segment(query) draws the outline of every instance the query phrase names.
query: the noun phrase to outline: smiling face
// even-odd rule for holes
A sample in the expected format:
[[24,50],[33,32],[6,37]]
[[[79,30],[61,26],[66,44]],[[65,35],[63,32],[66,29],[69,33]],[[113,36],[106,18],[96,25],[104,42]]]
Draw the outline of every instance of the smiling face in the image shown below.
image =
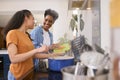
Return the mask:
[[43,27],[45,31],[48,31],[50,27],[51,27],[54,22],[54,20],[52,16],[48,15],[46,16],[45,16],[43,24]]

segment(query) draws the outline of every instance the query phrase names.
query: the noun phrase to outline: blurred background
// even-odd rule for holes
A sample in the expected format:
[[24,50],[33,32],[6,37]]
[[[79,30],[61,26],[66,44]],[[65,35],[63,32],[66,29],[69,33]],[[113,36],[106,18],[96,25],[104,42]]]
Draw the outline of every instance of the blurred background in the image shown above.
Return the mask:
[[[0,0],[0,54],[7,54],[6,51],[6,46],[5,42],[1,33],[2,30],[5,26],[13,14],[17,11],[22,9],[26,9],[30,10],[33,14],[35,19],[35,26],[41,25],[44,17],[43,16],[45,10],[49,8],[50,8],[57,11],[59,13],[59,17],[58,19],[50,30],[53,32],[54,39],[54,43],[57,43],[60,38],[64,38],[65,34],[67,40],[72,40],[81,35],[84,35],[87,39],[88,43],[91,45],[97,44],[98,45],[103,49],[107,51],[112,59],[112,65],[114,65],[114,59],[118,59],[120,55],[120,36],[119,38],[120,30],[120,0]],[[27,31],[30,32],[31,30]],[[118,62],[120,61],[118,60],[117,60]],[[116,71],[115,75],[117,73]],[[120,71],[120,70],[116,70],[119,71]]]

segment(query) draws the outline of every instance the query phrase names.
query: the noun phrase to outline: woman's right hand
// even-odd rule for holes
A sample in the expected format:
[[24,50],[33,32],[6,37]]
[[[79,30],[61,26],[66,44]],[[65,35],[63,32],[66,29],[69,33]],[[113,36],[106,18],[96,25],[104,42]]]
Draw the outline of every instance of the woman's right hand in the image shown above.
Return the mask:
[[49,48],[45,45],[43,45],[39,48],[37,48],[37,52],[48,52]]

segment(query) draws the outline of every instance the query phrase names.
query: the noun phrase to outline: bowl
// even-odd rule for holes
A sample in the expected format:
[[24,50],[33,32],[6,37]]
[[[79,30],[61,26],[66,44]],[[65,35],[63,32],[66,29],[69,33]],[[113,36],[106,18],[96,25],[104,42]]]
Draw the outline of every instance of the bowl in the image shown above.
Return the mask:
[[61,70],[63,77],[63,79],[61,80],[108,80],[108,74],[109,72],[104,73],[93,77],[90,77],[86,75],[76,75],[74,74],[75,68],[77,66],[73,65],[75,66],[70,66],[62,68]]
[[53,71],[59,71],[64,67],[65,67],[69,66],[74,65],[74,57],[66,56],[56,56],[58,57],[53,57],[48,59],[48,68]]

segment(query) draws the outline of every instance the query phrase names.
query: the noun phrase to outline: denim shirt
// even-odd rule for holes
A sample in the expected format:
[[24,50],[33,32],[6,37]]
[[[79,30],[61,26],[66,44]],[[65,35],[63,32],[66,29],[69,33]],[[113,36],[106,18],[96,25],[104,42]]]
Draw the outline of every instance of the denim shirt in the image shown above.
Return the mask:
[[[35,48],[38,48],[42,46],[39,44],[43,44],[43,39],[44,41],[43,34],[43,30],[42,26],[38,26],[36,27],[31,31],[30,36],[34,45]],[[53,42],[53,35],[49,30],[48,32],[50,39],[50,44],[54,43]]]

